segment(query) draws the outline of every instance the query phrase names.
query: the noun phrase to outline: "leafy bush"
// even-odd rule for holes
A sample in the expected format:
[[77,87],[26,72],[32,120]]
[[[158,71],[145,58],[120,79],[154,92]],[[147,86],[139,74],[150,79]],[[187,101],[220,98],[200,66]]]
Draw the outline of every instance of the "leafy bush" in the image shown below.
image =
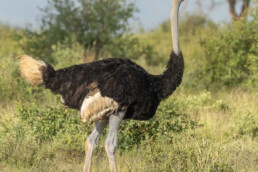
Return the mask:
[[47,107],[45,111],[41,109],[33,103],[29,108],[23,107],[22,106],[18,108],[18,112],[17,114],[20,119],[26,126],[30,127],[33,132],[39,143],[40,144],[48,140],[51,140],[60,132],[64,133],[68,127],[75,126],[80,124],[80,120],[77,116],[72,113],[72,115],[70,114],[68,110],[61,110],[57,108],[53,107]]
[[[29,106],[20,105],[19,106],[14,120],[5,121],[3,120],[0,121],[0,140],[1,146],[0,150],[1,154],[0,159],[5,162],[17,165],[22,164],[25,166],[30,166],[40,161],[55,157],[52,153],[62,151],[64,156],[68,151],[71,156],[77,155],[82,155],[84,152],[83,146],[87,135],[91,132],[92,126],[85,124],[82,125],[80,118],[74,111],[65,109],[64,108],[48,107],[44,110],[42,109],[34,103]],[[12,154],[15,150],[19,150],[24,153],[16,157]],[[51,146],[47,149],[46,145]]]
[[189,115],[184,113],[180,111],[179,106],[179,102],[175,99],[169,99],[160,105],[154,118],[148,121],[141,122],[137,121],[127,121],[122,123],[119,135],[119,147],[123,150],[128,150],[140,144],[142,141],[151,139],[154,141],[157,139],[164,139],[170,141],[172,140],[175,133],[180,133],[186,131],[187,129],[191,129],[195,128],[199,126],[197,122],[193,121]]
[[29,39],[25,41],[25,43],[23,47],[25,51],[42,58],[46,57],[52,53],[50,46],[66,42],[70,47],[74,42],[75,39],[85,50],[92,48],[96,55],[95,59],[99,59],[102,55],[103,49],[105,45],[111,44],[113,39],[118,39],[130,29],[128,23],[129,21],[137,10],[133,1],[123,0],[94,0],[96,1],[88,0],[78,0],[74,1],[70,0],[61,1],[57,0],[49,0],[47,6],[41,10],[43,14],[41,20],[41,31],[37,32],[29,30],[27,32]]
[[[200,62],[199,67],[195,73],[197,78],[199,85],[201,80],[206,87],[206,88],[224,85],[230,87],[236,86],[243,85],[251,87],[257,85],[258,61],[258,32],[257,27],[258,25],[257,20],[253,19],[247,22],[241,21],[232,24],[232,26],[221,33],[214,34],[209,40],[205,40],[203,44],[203,50],[205,54],[205,60]],[[258,15],[257,13],[254,15]]]

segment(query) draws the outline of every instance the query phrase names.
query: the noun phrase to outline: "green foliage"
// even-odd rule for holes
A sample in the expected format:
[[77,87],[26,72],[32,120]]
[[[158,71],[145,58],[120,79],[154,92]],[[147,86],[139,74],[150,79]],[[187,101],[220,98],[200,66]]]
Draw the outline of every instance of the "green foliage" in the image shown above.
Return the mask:
[[17,41],[18,37],[18,34],[23,34],[23,33],[22,29],[16,28],[11,28],[10,26],[4,25],[3,25],[0,23],[0,59],[7,56],[16,56],[22,53],[22,50],[20,46],[19,48],[19,42]]
[[258,25],[257,20],[252,20],[250,21],[240,21],[232,24],[231,28],[228,29],[221,33],[214,34],[209,40],[205,40],[203,46],[203,50],[205,54],[205,59],[199,63],[200,68],[196,70],[196,79],[200,82],[201,81],[205,86],[207,88],[212,86],[223,85],[230,87],[242,85],[248,86],[250,87],[257,86],[258,60],[258,32],[257,27]]
[[46,32],[32,31],[28,29],[25,29],[25,37],[24,35],[20,35],[19,41],[22,48],[25,53],[26,51],[26,54],[31,55],[34,57],[40,58],[46,61],[53,62],[54,62],[54,60],[51,56],[52,51],[51,47],[55,42],[52,41],[51,37],[52,36],[45,33]]
[[160,55],[156,49],[155,50],[154,45],[148,42],[142,40],[139,37],[131,35],[127,35],[112,41],[112,43],[105,46],[104,51],[104,56],[107,57],[125,57],[134,60],[140,59],[144,59],[148,65],[157,65],[161,63],[160,59]]
[[142,141],[151,139],[154,141],[158,139],[166,138],[166,140],[172,140],[175,133],[180,133],[185,131],[188,129],[193,129],[198,126],[197,122],[193,121],[188,114],[183,113],[179,108],[179,103],[177,99],[170,99],[160,105],[154,118],[148,121],[143,122],[135,121],[127,121],[122,124],[119,135],[119,147],[123,150],[127,150],[132,148],[135,146],[139,145]]
[[[193,14],[189,15],[187,14],[181,18],[180,19],[179,27],[180,33],[182,36],[189,33],[189,32],[192,34],[196,34],[197,31],[201,29],[201,30],[206,27],[211,28],[217,28],[216,24],[205,16],[200,14]],[[160,29],[164,32],[172,33],[171,32],[171,23],[169,19],[161,24],[159,29]]]
[[[72,124],[79,124],[79,120],[74,115],[70,116],[67,110],[63,111],[60,111],[59,109],[51,107],[47,107],[46,110],[42,110],[38,108],[39,107],[34,104],[33,104],[28,108],[20,107],[17,114],[21,121],[23,121],[25,125],[30,127],[39,143],[40,144],[45,141],[52,139],[55,136],[60,132],[63,132],[64,129],[69,126],[70,122]],[[69,122],[68,124],[66,123]]]
[[[35,143],[32,151],[26,157],[20,158],[30,162],[27,165],[35,163],[32,159],[38,156],[38,154],[45,144],[54,143],[55,146],[52,147],[52,151],[59,151],[75,156],[82,155],[84,150],[83,145],[88,135],[92,130],[92,125],[82,123],[75,111],[54,107],[47,107],[43,109],[38,106],[34,103],[27,105],[19,105],[16,113],[17,123],[14,125],[9,125],[12,123],[4,121],[0,123],[3,125],[0,128],[1,144],[6,144],[6,139],[13,138],[12,146],[7,149],[1,149],[2,155],[0,158],[7,162],[11,161],[15,164],[20,163],[20,160],[14,159],[10,160],[8,156],[11,151],[19,146],[24,149],[25,145],[27,139],[31,139],[32,143]],[[123,122],[119,133],[119,146],[121,151],[129,151],[133,148],[138,146],[144,141],[151,139],[154,141],[164,138],[167,140],[172,140],[175,133],[180,133],[198,126],[197,123],[191,120],[189,115],[181,113],[178,107],[177,99],[172,99],[160,107],[156,116],[150,121],[145,122],[131,121]],[[103,135],[107,135],[105,131]],[[52,156],[51,151],[50,154]]]
[[[10,119],[9,121],[3,120],[0,121],[0,139],[1,145],[4,145],[0,149],[1,154],[0,158],[2,161],[17,165],[23,164],[23,166],[31,166],[39,161],[46,161],[44,160],[55,157],[54,156],[53,152],[64,151],[64,154],[70,152],[70,156],[73,156],[77,154],[82,155],[84,151],[82,146],[84,142],[86,137],[92,129],[91,126],[86,124],[82,125],[79,117],[74,111],[65,109],[61,109],[54,107],[49,107],[44,110],[40,108],[34,103],[29,106],[20,105],[17,110],[16,117],[17,121],[15,123]],[[18,150],[25,153],[25,155],[16,156],[12,155],[15,150]],[[51,149],[45,147],[45,145],[50,145]]]
[[[137,11],[133,1],[123,0],[103,0],[94,1],[86,0],[78,0],[77,5],[74,1],[68,0],[63,2],[56,0],[51,0],[46,8],[42,9],[43,14],[42,19],[42,26],[40,32],[26,30],[27,37],[22,37],[20,42],[23,49],[26,53],[31,54],[35,57],[39,57],[55,65],[56,60],[55,47],[61,45],[67,48],[67,51],[76,47],[80,47],[82,51],[80,56],[82,56],[84,61],[97,60],[101,58],[114,57],[126,57],[134,60],[139,59],[143,59],[148,63],[146,64],[156,65],[160,63],[160,55],[154,47],[154,45],[142,40],[138,37],[127,33],[129,30],[128,20],[133,17],[133,13]],[[70,55],[70,59],[74,60],[72,55]]]
[[[131,163],[142,162],[136,166],[128,166],[127,170],[138,171],[169,171],[173,170],[184,171],[232,171],[239,168],[231,165],[233,161],[229,155],[230,150],[227,141],[218,141],[218,138],[224,139],[233,138],[238,139],[252,137],[253,139],[257,138],[257,118],[256,111],[252,111],[246,115],[236,115],[232,117],[232,104],[228,105],[225,100],[214,100],[210,92],[205,91],[197,95],[179,95],[170,98],[161,104],[154,118],[149,121],[144,122],[134,121],[124,121],[121,126],[119,133],[118,150],[121,161],[121,166],[125,168],[126,166],[122,157],[127,157]],[[49,164],[56,169],[56,162],[58,158],[60,162],[68,163],[77,159],[83,159],[84,155],[84,143],[93,126],[86,123],[82,123],[77,112],[60,107],[47,106],[42,107],[34,103],[25,105],[19,105],[15,114],[10,116],[4,115],[0,120],[0,158],[1,162],[18,167],[41,169],[42,163]],[[227,130],[221,129],[225,133],[230,132],[229,136],[220,136],[216,131],[212,132],[211,127],[209,123],[197,120],[194,118],[197,113],[201,118],[207,118],[207,116],[221,116],[225,113],[229,113],[221,119],[223,126],[231,121],[234,127]],[[95,153],[95,157],[106,157],[102,141]],[[216,118],[210,121],[219,130],[218,124],[220,118]],[[104,140],[106,136],[106,130],[102,136]],[[22,153],[20,154],[12,153],[17,151]],[[237,137],[232,137],[235,132]],[[98,165],[101,160],[97,159]],[[243,113],[248,112],[243,109]],[[231,107],[229,111],[227,107]]]
[[[128,23],[129,19],[133,17],[133,13],[137,10],[133,2],[125,0],[79,0],[75,2],[70,0],[61,1],[57,0],[50,0],[46,8],[42,9],[43,14],[42,18],[41,33],[32,33],[32,38],[35,38],[35,40],[28,41],[26,46],[29,50],[32,48],[37,51],[33,54],[43,56],[43,52],[40,51],[44,49],[45,52],[49,52],[52,45],[66,41],[69,45],[73,44],[73,37],[75,37],[77,42],[79,42],[84,48],[86,50],[90,48],[94,48],[96,59],[103,55],[102,54],[104,46],[112,43],[112,40],[120,38],[129,28]],[[40,46],[43,46],[41,50],[39,50]]]
[[0,95],[2,104],[4,102],[13,100],[22,99],[22,98],[27,100],[31,98],[36,96],[38,99],[40,96],[40,94],[34,94],[35,92],[39,93],[41,92],[42,94],[42,89],[41,89],[37,87],[32,87],[25,83],[20,76],[17,63],[15,62],[17,59],[16,57],[8,56],[0,56]]
[[53,59],[53,63],[51,63],[52,67],[53,65],[55,69],[58,69],[71,66],[74,65],[79,64],[83,62],[83,57],[82,59],[83,53],[83,48],[79,43],[74,41],[74,43],[73,44],[69,46],[65,43],[61,44],[62,43],[55,44],[57,45],[52,45],[51,49],[52,51],[52,53],[51,58]]
[[205,107],[206,111],[207,110],[225,111],[229,110],[229,106],[228,103],[223,100],[220,99],[215,101],[214,103],[214,100],[212,98],[211,92],[207,91],[202,91],[204,92],[201,92],[197,95],[191,96],[193,95],[186,97],[182,102],[181,100],[179,104],[182,106],[180,107],[182,107],[190,109],[194,112],[198,112],[199,111]]
[[237,129],[237,136],[249,135],[253,138],[258,137],[258,115],[251,112],[247,112],[244,116],[240,114],[238,115],[236,119]]

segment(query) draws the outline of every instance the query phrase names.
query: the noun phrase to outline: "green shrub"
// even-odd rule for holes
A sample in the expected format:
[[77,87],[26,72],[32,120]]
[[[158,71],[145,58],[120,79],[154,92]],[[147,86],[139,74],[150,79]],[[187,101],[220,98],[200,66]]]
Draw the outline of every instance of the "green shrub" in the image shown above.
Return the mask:
[[52,45],[51,49],[52,51],[51,58],[52,64],[50,61],[51,64],[56,70],[62,68],[67,67],[78,64],[82,63],[83,49],[80,45],[80,44],[75,41],[74,41],[72,45],[70,46],[69,46],[65,43],[63,44],[59,43],[55,45]]
[[179,104],[176,98],[171,98],[164,102],[160,105],[155,116],[151,120],[142,122],[136,121],[127,121],[122,123],[119,135],[119,145],[120,149],[124,150],[128,150],[140,144],[142,141],[151,139],[153,140],[165,138],[165,140],[172,140],[175,133],[180,133],[186,131],[187,129],[191,129],[195,128],[199,126],[197,122],[193,121],[189,115],[180,111]]
[[204,61],[199,61],[199,69],[195,70],[195,75],[199,85],[204,84],[206,88],[221,86],[234,87],[242,85],[250,87],[254,87],[257,86],[258,60],[258,32],[257,27],[258,25],[257,20],[254,19],[249,21],[240,21],[232,24],[230,28],[226,29],[220,33],[213,33],[215,34],[209,38],[211,39],[204,40],[203,46],[203,50],[205,55]]
[[[7,56],[3,58],[0,58],[0,92],[1,102],[9,102],[12,100],[17,100],[24,99],[29,100],[35,98],[41,99],[40,92],[41,94],[43,90],[38,87],[32,87],[25,83],[25,81],[21,78],[18,67],[17,62],[17,58],[14,58],[10,56]],[[37,92],[37,94],[33,93]]]
[[35,103],[32,103],[29,107],[27,106],[20,106],[18,109],[17,116],[20,120],[20,122],[29,127],[33,132],[39,143],[41,143],[52,140],[55,136],[64,134],[85,133],[85,134],[84,138],[91,130],[90,129],[90,125],[84,124],[86,125],[82,125],[79,115],[74,112],[76,111],[69,110],[64,108],[50,107],[46,107],[43,109],[39,108]]
[[248,113],[243,115],[240,113],[239,113],[236,119],[237,132],[237,136],[241,136],[248,135],[252,137],[253,138],[258,137],[258,115],[250,112],[246,112]]
[[[42,109],[34,103],[27,105],[20,105],[17,110],[14,119],[6,121],[2,120],[0,122],[0,144],[3,145],[0,149],[1,154],[0,159],[5,162],[16,165],[31,166],[39,161],[48,159],[54,157],[54,153],[61,151],[63,155],[69,154],[70,156],[77,155],[81,155],[85,152],[83,146],[87,136],[92,131],[92,127],[88,124],[82,124],[80,118],[75,111],[64,109],[66,108],[49,107]],[[12,153],[17,151],[24,152],[17,157]]]
[[[78,114],[73,110],[69,110],[65,108],[53,107],[44,107],[44,109],[34,103],[26,105],[19,105],[13,121],[2,121],[0,128],[0,144],[5,146],[0,149],[1,154],[0,159],[9,163],[18,165],[22,160],[28,162],[23,165],[30,166],[39,161],[54,157],[53,152],[60,152],[64,156],[83,156],[84,150],[84,142],[92,130],[93,125],[82,123]],[[119,147],[122,153],[140,145],[143,141],[151,139],[154,141],[165,139],[171,142],[175,133],[180,133],[198,126],[196,122],[192,121],[189,115],[181,112],[178,107],[179,105],[176,99],[169,99],[160,106],[155,117],[151,121],[141,122],[132,120],[123,122],[119,134]],[[9,154],[16,149],[25,149],[22,151],[27,152],[26,155],[20,155],[18,160],[17,158]],[[106,138],[106,129],[102,137]],[[100,146],[100,152],[104,151],[103,147]],[[50,148],[45,149],[47,144]],[[37,158],[37,162],[33,160]],[[27,144],[31,144],[31,147]]]

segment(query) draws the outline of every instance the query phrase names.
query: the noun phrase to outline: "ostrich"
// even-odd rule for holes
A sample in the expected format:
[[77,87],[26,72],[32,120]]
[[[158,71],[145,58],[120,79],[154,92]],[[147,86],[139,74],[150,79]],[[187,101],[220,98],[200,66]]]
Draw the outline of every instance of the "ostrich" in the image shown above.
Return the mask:
[[36,60],[26,55],[20,56],[20,66],[21,76],[31,84],[37,85],[44,84],[46,88],[51,90],[55,94],[60,94],[62,103],[70,108],[80,111],[80,116],[83,122],[90,121],[94,121],[95,125],[93,131],[87,138],[85,144],[85,158],[84,171],[90,171],[93,150],[97,147],[98,140],[105,127],[109,124],[109,129],[105,143],[105,148],[109,161],[110,171],[117,171],[115,160],[115,155],[117,144],[117,137],[120,124],[123,119],[147,120],[153,117],[160,102],[170,96],[180,84],[182,80],[184,68],[184,62],[182,54],[180,50],[179,42],[178,17],[179,6],[183,0],[173,0],[171,16],[171,24],[173,48],[165,71],[160,75],[153,75],[148,73],[141,67],[128,59],[122,58],[111,58],[84,64],[76,65],[58,70],[56,70],[49,64],[39,60]]

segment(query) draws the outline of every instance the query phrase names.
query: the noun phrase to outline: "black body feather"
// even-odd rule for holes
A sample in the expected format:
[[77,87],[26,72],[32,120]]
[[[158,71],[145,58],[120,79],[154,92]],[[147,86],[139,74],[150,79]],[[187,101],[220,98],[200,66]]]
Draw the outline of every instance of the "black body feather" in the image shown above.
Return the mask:
[[162,75],[152,75],[148,73],[141,67],[128,59],[120,58],[112,58],[79,65],[73,66],[55,71],[52,66],[48,65],[48,67],[43,70],[43,80],[46,88],[51,89],[54,93],[62,95],[65,103],[68,107],[80,110],[83,101],[86,95],[93,89],[91,86],[92,84],[100,91],[101,95],[109,97],[115,100],[120,106],[119,110],[125,107],[127,108],[126,112],[125,119],[146,120],[153,117],[160,102],[162,100],[166,98],[173,93],[173,91],[181,84],[184,67],[184,63],[182,53],[178,56],[172,52],[170,58],[167,68]]

